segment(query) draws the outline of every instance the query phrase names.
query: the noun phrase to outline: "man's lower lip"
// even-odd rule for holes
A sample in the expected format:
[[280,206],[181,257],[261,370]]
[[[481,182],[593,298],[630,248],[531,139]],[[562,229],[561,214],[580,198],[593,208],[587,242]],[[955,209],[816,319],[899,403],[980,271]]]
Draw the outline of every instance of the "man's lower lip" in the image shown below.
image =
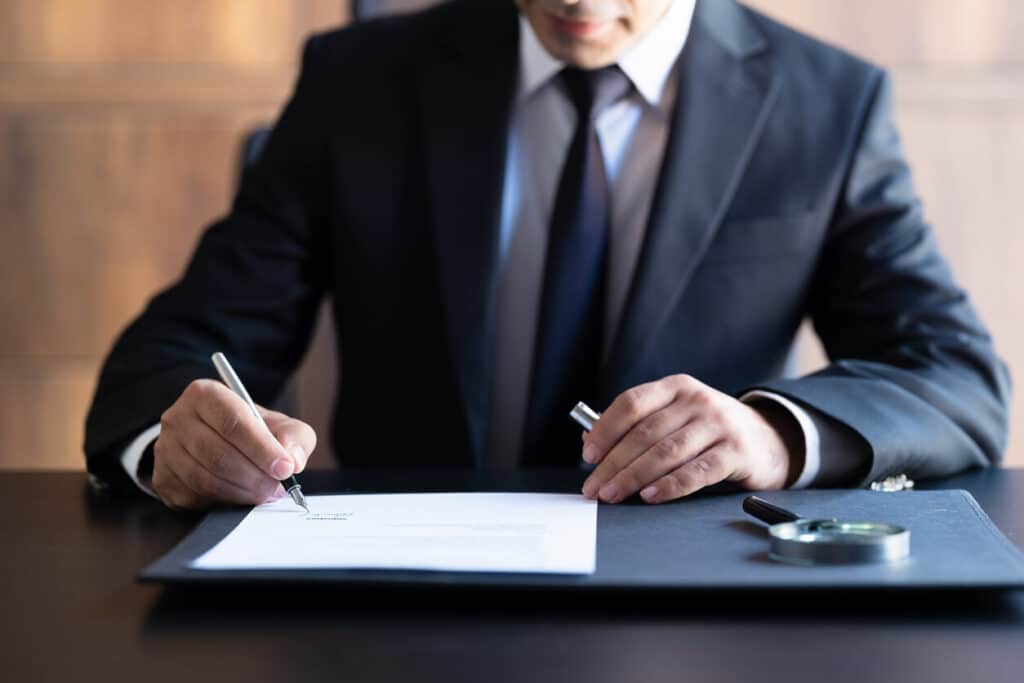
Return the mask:
[[554,15],[549,14],[547,17],[550,23],[556,32],[576,38],[584,38],[591,37],[600,33],[608,27],[609,21],[575,21],[564,19]]

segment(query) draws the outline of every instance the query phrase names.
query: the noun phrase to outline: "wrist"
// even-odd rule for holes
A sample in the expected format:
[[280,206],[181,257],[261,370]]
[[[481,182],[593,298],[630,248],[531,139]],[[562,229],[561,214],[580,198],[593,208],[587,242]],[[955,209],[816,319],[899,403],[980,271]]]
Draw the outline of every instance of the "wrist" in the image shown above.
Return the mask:
[[780,479],[781,488],[789,488],[797,481],[804,467],[805,453],[804,435],[799,422],[785,407],[773,400],[754,400],[747,404],[759,414],[776,437],[776,448],[780,450],[778,456],[782,463],[781,468],[784,474]]

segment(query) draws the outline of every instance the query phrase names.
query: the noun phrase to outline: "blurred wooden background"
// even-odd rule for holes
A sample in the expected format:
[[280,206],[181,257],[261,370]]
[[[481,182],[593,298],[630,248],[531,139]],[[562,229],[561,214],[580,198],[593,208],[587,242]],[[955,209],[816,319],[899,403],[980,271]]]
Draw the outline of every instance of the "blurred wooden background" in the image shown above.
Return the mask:
[[[156,290],[178,277],[201,230],[228,207],[241,134],[255,124],[272,120],[291,88],[301,42],[308,32],[348,21],[347,2],[337,0],[0,0],[0,459],[0,468],[81,469],[82,426],[100,363],[115,336]],[[899,123],[928,214],[961,282],[969,288],[1011,369],[1024,368],[1024,328],[1015,303],[1024,290],[1018,269],[1024,258],[1018,193],[1024,180],[1024,2],[1002,0],[752,0],[762,10],[890,68],[895,77]],[[297,380],[298,414],[313,422],[323,436],[333,394],[333,360],[322,329]],[[1024,435],[1015,429],[1006,462],[1024,467]],[[821,362],[812,338],[801,340],[805,366]],[[330,466],[325,448],[314,456],[313,466]],[[1017,401],[1013,423],[1020,424],[1024,412]]]

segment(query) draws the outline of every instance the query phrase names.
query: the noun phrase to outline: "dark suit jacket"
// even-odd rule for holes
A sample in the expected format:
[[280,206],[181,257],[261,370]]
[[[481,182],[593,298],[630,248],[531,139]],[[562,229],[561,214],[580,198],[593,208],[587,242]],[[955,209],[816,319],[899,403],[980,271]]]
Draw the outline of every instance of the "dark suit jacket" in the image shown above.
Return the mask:
[[[141,429],[154,423],[193,378],[215,376],[209,355],[225,350],[259,402],[271,402],[303,355],[321,297],[332,294],[343,374],[333,436],[344,464],[369,466],[466,465],[482,462],[491,389],[496,249],[507,128],[517,75],[518,24],[513,3],[469,0],[415,15],[363,24],[313,37],[306,46],[300,80],[258,163],[246,173],[229,215],[206,231],[182,280],[155,298],[117,342],[102,371],[84,444],[90,470],[111,482],[126,481],[117,461],[118,450]],[[856,434],[868,465],[857,477],[868,481],[897,472],[929,477],[998,461],[1005,444],[1009,379],[964,292],[956,286],[925,222],[891,118],[889,81],[881,70],[726,0],[701,0],[681,59],[679,97],[647,231],[623,319],[601,379],[605,404],[626,387],[683,371],[729,393],[760,386],[790,397]],[[826,369],[801,379],[779,379],[798,324],[810,315],[832,361]]]

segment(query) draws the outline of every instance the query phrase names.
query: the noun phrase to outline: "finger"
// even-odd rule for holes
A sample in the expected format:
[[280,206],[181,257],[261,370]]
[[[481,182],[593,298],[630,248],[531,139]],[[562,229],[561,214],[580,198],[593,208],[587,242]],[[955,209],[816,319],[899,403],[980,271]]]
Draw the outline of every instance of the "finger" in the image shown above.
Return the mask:
[[293,458],[295,463],[295,472],[301,472],[305,469],[308,459],[315,449],[317,444],[317,436],[315,430],[307,423],[279,412],[260,407],[259,409],[271,432]]
[[596,422],[585,440],[582,456],[585,461],[591,463],[599,463],[605,456],[635,425],[648,416],[664,408],[674,401],[683,381],[680,376],[635,386],[620,394]]
[[210,501],[203,500],[186,484],[181,475],[174,471],[178,460],[185,459],[189,457],[170,434],[162,434],[154,446],[154,460],[153,485],[160,498],[169,508],[177,510],[195,510],[209,507]]
[[665,502],[693,494],[701,489],[722,481],[730,477],[735,468],[735,453],[720,447],[713,447],[641,490],[641,496],[645,502],[652,503]]
[[169,463],[174,473],[192,494],[192,498],[201,506],[207,506],[213,503],[222,503],[252,505],[264,502],[269,497],[240,487],[218,477],[204,467],[201,461],[179,442],[177,443],[185,457],[176,457]]
[[692,411],[677,402],[641,420],[623,437],[601,461],[584,483],[583,492],[586,497],[592,498],[638,458],[656,444],[675,432],[693,418]]
[[203,421],[194,420],[189,423],[188,428],[175,434],[186,450],[201,463],[203,467],[219,478],[231,483],[264,499],[274,494],[279,485],[278,481],[258,468],[239,450]]
[[597,494],[600,499],[609,503],[616,503],[636,493],[661,477],[670,473],[696,458],[720,441],[721,433],[716,424],[708,420],[698,418],[693,420],[674,432],[659,440],[604,485]]
[[152,480],[153,489],[160,499],[168,508],[176,510],[188,509],[188,491],[184,484],[165,463],[165,459],[161,455],[161,442],[159,438],[154,447],[154,466]]
[[241,452],[259,469],[277,480],[283,480],[294,473],[294,461],[263,423],[249,409],[246,403],[220,382],[206,382],[201,384],[193,383],[203,394],[193,405],[197,416]]

